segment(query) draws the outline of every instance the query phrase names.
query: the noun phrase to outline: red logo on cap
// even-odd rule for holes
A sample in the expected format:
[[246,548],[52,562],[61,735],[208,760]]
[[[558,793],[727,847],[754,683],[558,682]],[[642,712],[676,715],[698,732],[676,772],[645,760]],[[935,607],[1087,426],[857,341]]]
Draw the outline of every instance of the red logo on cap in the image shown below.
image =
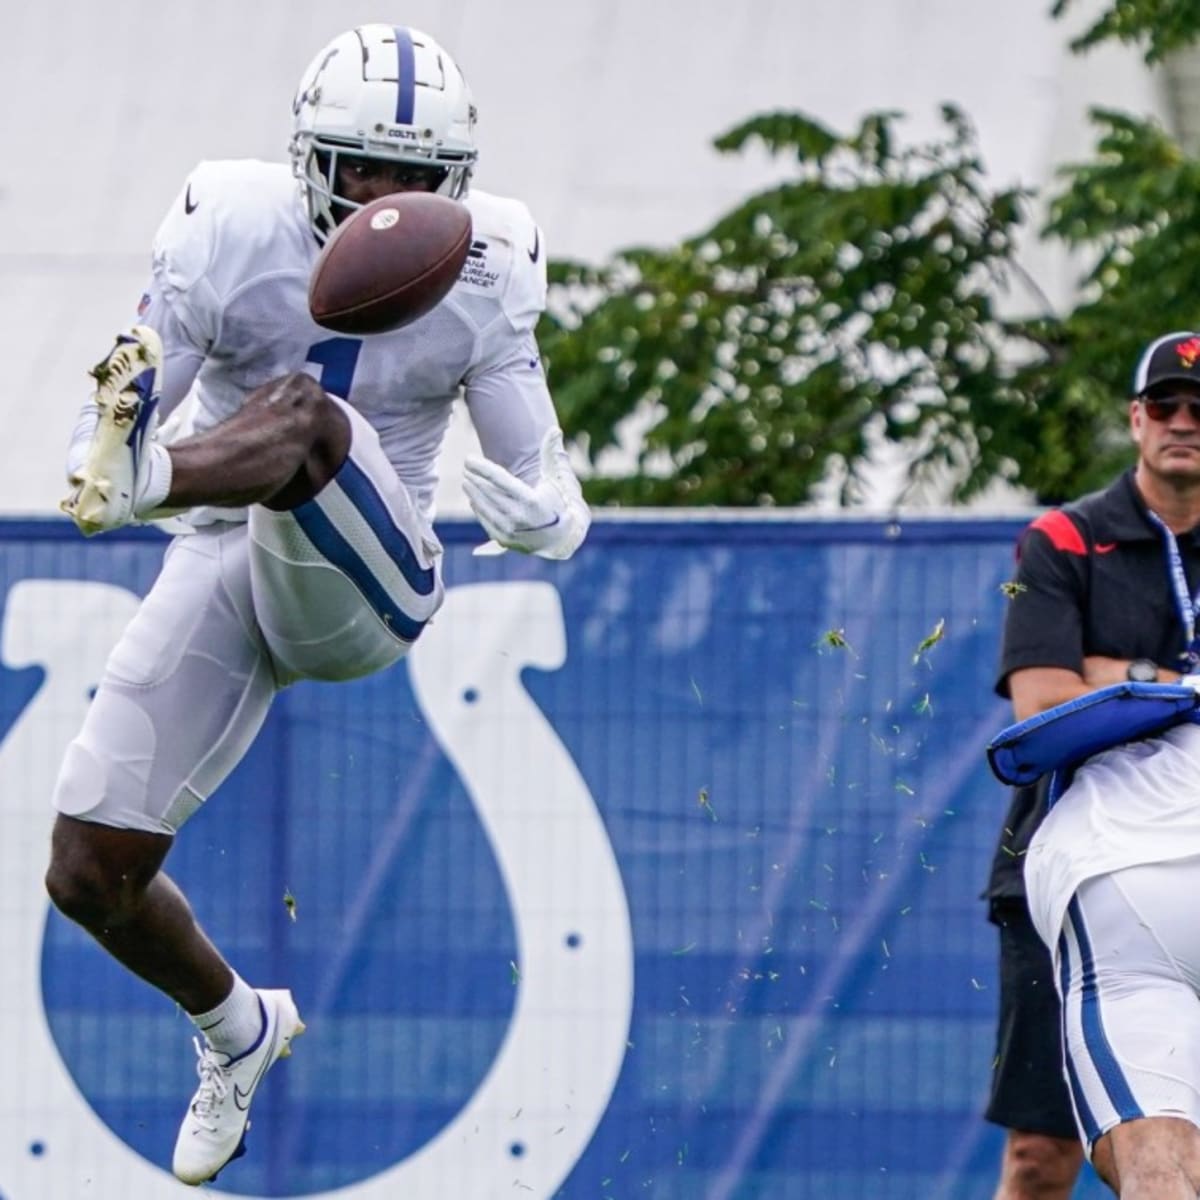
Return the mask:
[[1177,344],[1175,348],[1184,367],[1188,369],[1192,369],[1200,355],[1200,337],[1193,336],[1185,341]]

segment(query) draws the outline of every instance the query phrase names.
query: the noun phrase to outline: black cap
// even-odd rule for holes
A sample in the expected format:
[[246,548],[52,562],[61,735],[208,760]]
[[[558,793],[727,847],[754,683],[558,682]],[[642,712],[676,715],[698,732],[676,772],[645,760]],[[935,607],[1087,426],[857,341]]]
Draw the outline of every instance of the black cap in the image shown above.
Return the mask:
[[1147,346],[1140,358],[1134,372],[1132,384],[1132,396],[1139,397],[1161,384],[1184,381],[1200,385],[1200,334],[1190,331],[1177,331],[1159,337]]

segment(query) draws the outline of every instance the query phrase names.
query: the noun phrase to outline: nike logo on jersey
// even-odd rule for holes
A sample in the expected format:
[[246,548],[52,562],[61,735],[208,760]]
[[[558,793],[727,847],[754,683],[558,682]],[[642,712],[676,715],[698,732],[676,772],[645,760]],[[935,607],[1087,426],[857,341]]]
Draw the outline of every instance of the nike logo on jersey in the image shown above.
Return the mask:
[[535,225],[535,235],[532,249],[527,251],[529,258],[532,263],[537,263],[540,251],[540,232]]
[[1113,542],[1111,543],[1094,543],[1093,549],[1098,554],[1107,554],[1116,548],[1117,543]]
[[193,202],[191,196],[189,183],[185,192],[185,214],[190,215],[196,210],[198,204]]

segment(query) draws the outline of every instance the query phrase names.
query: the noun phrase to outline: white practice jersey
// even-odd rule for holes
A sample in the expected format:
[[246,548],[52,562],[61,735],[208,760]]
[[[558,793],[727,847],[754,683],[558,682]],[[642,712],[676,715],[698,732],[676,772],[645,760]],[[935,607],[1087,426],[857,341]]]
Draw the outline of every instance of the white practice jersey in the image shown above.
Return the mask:
[[232,416],[256,387],[289,372],[305,370],[363,414],[379,434],[385,453],[425,517],[431,519],[437,459],[454,399],[463,393],[484,454],[527,482],[537,482],[540,444],[545,431],[557,423],[533,332],[546,298],[545,251],[539,231],[523,203],[474,191],[465,199],[473,220],[472,244],[465,267],[448,296],[427,315],[399,331],[362,337],[340,336],[318,326],[309,315],[306,291],[319,248],[309,226],[299,186],[286,165],[253,161],[202,162],[189,177],[155,238],[152,281],[137,319],[156,328],[164,342],[162,414],[168,415],[194,387],[196,409],[187,429],[197,433]]
[[1077,771],[1069,788],[1051,809],[1031,841],[1023,868],[1032,920],[1045,943],[1056,948],[1065,912],[1076,891],[1085,880],[1132,866],[1200,856],[1200,726],[1185,724],[1152,738],[1112,748],[1092,757]]

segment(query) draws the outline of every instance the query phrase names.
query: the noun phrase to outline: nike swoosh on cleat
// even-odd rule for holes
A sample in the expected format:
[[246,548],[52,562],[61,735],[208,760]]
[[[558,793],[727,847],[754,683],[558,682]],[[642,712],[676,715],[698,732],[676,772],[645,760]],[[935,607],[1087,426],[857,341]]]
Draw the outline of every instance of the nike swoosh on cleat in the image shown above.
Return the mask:
[[190,215],[198,208],[198,203],[193,203],[191,196],[189,182],[185,194],[185,214]]
[[261,1066],[251,1083],[249,1090],[244,1093],[235,1082],[234,1093],[234,1102],[239,1111],[247,1112],[254,1091],[268,1069],[275,1061],[278,1056],[276,1050],[279,1040],[279,1027],[277,1023],[272,1044],[264,1058]]
[[1117,543],[1112,542],[1110,543],[1094,543],[1093,549],[1098,554],[1107,554],[1116,548]]
[[532,249],[527,251],[530,261],[534,263],[538,261],[540,250],[540,232],[535,226],[535,237]]

